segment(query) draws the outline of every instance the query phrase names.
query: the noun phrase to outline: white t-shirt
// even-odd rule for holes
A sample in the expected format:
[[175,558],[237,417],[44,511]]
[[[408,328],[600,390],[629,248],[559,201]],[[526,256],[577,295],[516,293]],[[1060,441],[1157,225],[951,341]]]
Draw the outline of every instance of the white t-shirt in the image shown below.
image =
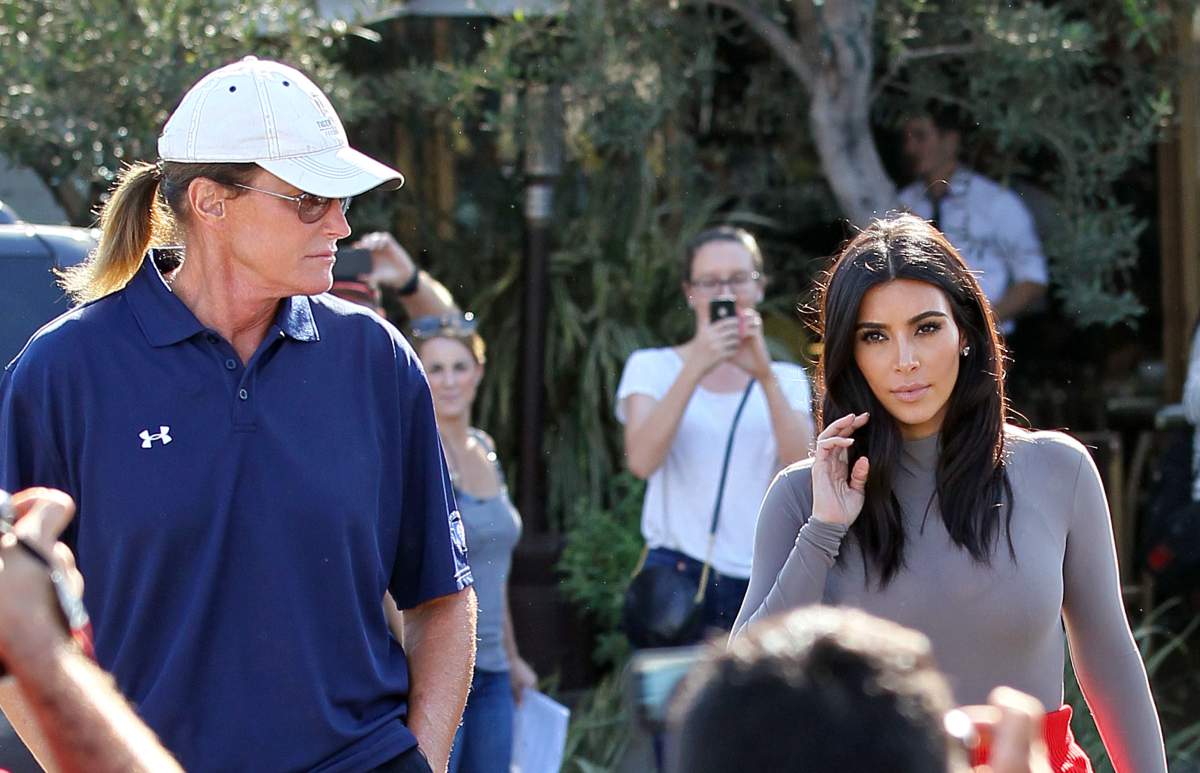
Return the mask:
[[[651,548],[663,547],[678,550],[700,561],[706,557],[709,531],[729,431],[743,391],[720,393],[697,387],[687,406],[665,461],[648,479],[642,514],[642,534]],[[740,578],[749,578],[759,506],[771,481],[780,467],[766,397],[760,384],[755,383],[735,433],[712,560],[713,568],[722,574]],[[617,391],[616,417],[625,424],[625,397],[641,393],[660,401],[680,374],[684,362],[673,348],[635,350],[626,363]],[[771,366],[791,407],[807,414],[811,412],[811,392],[807,375],[801,366],[776,362]]]

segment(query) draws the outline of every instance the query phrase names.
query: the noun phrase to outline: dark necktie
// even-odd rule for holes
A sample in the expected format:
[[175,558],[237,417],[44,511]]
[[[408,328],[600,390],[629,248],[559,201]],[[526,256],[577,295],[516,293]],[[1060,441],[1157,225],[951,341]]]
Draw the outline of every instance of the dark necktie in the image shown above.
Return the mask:
[[932,205],[932,214],[929,222],[936,228],[940,230],[941,212],[941,203],[945,194],[936,194],[931,191],[926,194]]

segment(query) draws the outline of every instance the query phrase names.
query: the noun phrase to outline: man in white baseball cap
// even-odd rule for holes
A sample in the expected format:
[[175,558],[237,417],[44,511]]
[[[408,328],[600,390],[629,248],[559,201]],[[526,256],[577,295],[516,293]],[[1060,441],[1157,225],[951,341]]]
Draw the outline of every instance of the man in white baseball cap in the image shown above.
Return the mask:
[[[14,491],[38,484],[60,488],[79,501],[81,515],[65,538],[88,580],[84,598],[93,620],[97,658],[186,770],[428,773],[444,771],[468,687],[474,654],[475,602],[460,513],[456,509],[425,375],[403,335],[375,314],[328,294],[338,243],[352,232],[345,216],[350,196],[403,183],[399,172],[351,148],[333,106],[311,81],[292,67],[249,57],[204,76],[185,96],[160,135],[158,164],[137,163],[124,171],[101,213],[102,241],[88,261],[64,274],[64,286],[81,305],[38,332],[0,380],[0,485]],[[403,637],[391,635],[383,607],[388,594],[403,613]]]
[[157,145],[163,161],[183,163],[255,163],[282,180],[302,190],[318,196],[337,198],[351,197],[385,184],[390,189],[399,188],[404,182],[403,174],[351,148],[340,120],[326,96],[303,73],[280,63],[249,57],[208,74],[190,89],[167,123]]

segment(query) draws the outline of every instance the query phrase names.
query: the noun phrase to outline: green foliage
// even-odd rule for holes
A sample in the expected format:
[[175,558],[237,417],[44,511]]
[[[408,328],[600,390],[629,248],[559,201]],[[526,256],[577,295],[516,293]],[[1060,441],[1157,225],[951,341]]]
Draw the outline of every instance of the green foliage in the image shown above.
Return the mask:
[[0,93],[0,146],[12,159],[33,169],[50,187],[74,223],[87,224],[92,209],[124,163],[157,159],[156,137],[181,96],[204,72],[249,54],[284,59],[315,77],[344,115],[354,116],[355,106],[351,84],[330,61],[338,40],[349,31],[345,24],[324,24],[314,15],[310,4],[299,0],[272,2],[185,0],[128,1],[124,0],[7,0],[0,5],[0,72],[4,73],[5,88]]
[[609,510],[581,501],[566,523],[566,545],[558,566],[563,578],[559,588],[581,613],[590,616],[600,631],[593,659],[601,665],[618,665],[628,656],[628,642],[618,628],[623,596],[643,546],[639,528],[644,484],[628,473],[622,473],[612,480],[614,505]]
[[[1182,631],[1174,632],[1164,624],[1164,619],[1181,602],[1176,598],[1163,603],[1149,613],[1134,631],[1154,692],[1159,716],[1163,727],[1169,769],[1200,760],[1200,723],[1185,707],[1175,704],[1169,696],[1163,681],[1179,671],[1177,666],[1167,667],[1168,663],[1186,655],[1193,635],[1200,626],[1200,618],[1192,620]],[[1113,767],[1106,754],[1102,739],[1087,706],[1076,675],[1068,661],[1065,677],[1064,702],[1073,707],[1072,729],[1077,742],[1091,760],[1096,773],[1113,773]]]
[[973,127],[964,135],[969,163],[1021,189],[1030,185],[1048,195],[1029,197],[1050,263],[1053,287],[1078,325],[1110,324],[1135,319],[1144,308],[1129,290],[1129,274],[1137,265],[1140,238],[1146,226],[1122,195],[1122,183],[1136,166],[1145,162],[1170,114],[1177,62],[1161,55],[1177,21],[1172,8],[1190,9],[1193,3],[1158,4],[1136,0],[1067,0],[1053,3],[929,2],[922,0],[892,0],[880,3],[877,34],[888,72],[876,86],[882,95],[874,107],[883,122],[895,124],[902,112],[931,98],[959,107]]
[[623,696],[623,683],[619,672],[614,672],[603,679],[575,705],[568,731],[561,773],[606,773],[615,769],[628,745],[630,734],[630,718]]

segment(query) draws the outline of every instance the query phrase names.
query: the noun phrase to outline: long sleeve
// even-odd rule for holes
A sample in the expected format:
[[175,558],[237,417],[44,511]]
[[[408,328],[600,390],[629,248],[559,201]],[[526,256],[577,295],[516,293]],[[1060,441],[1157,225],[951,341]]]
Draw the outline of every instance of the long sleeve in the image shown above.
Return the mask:
[[759,514],[751,576],[746,596],[732,630],[736,637],[749,623],[794,608],[821,602],[829,569],[834,565],[846,528],[811,519],[811,479],[807,462],[783,470],[772,483],[765,497]]
[[1167,770],[1162,734],[1144,666],[1131,633],[1123,607],[1114,542],[1108,508],[1099,474],[1089,454],[1081,451],[1064,563],[1064,592],[1063,609],[1073,665],[1116,773],[1154,773]]

